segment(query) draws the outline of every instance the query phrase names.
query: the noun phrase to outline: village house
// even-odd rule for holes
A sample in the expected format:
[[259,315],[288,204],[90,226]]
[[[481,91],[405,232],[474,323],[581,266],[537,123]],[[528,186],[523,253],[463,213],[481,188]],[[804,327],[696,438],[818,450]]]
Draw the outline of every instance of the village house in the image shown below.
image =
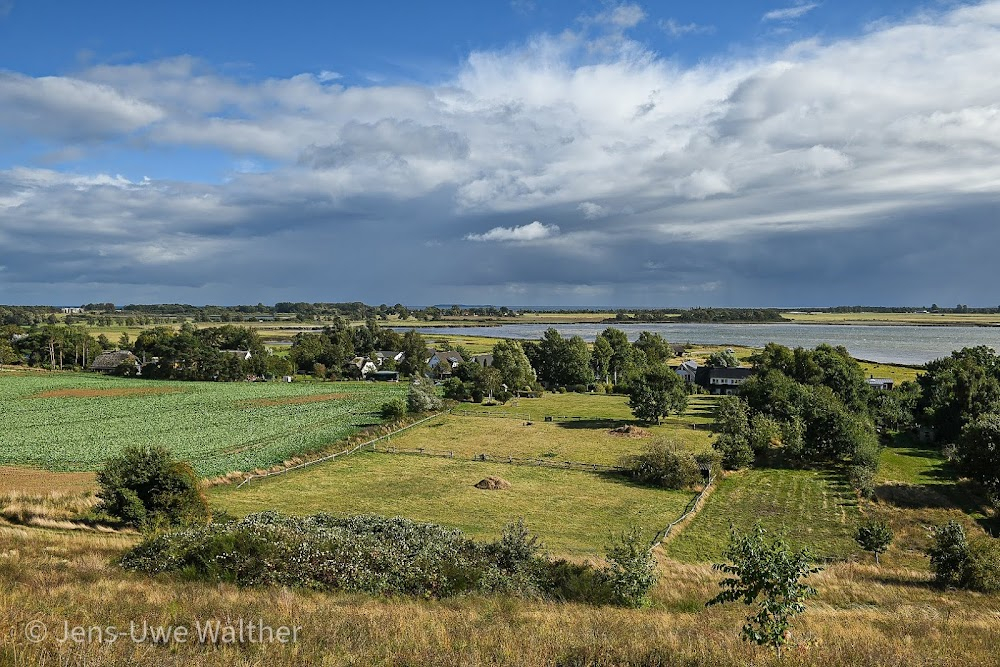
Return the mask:
[[405,356],[403,352],[396,351],[380,350],[375,353],[374,361],[381,367],[386,361],[391,361],[397,364],[402,361]]
[[699,368],[699,364],[694,360],[688,360],[681,363],[674,371],[688,384],[695,383],[697,379],[697,375]]
[[244,361],[249,361],[252,357],[252,353],[248,350],[240,350],[220,350],[226,354],[230,354],[234,356],[238,359]]
[[103,373],[115,372],[122,364],[129,363],[134,365],[136,374],[141,373],[141,365],[137,357],[132,352],[126,351],[117,350],[113,351],[107,351],[100,354],[92,361],[89,370]]
[[441,377],[450,376],[455,367],[464,362],[463,358],[459,353],[452,351],[438,351],[431,349],[428,352],[427,365],[431,371]]
[[754,372],[753,368],[736,367],[732,368],[718,367],[712,367],[707,370],[704,384],[702,384],[710,393],[720,395],[732,395],[737,393],[740,387]]
[[348,366],[352,373],[360,375],[360,377],[365,378],[371,373],[378,371],[378,364],[369,357],[361,357],[360,356],[352,359],[348,364]]
[[870,376],[866,381],[869,386],[878,391],[889,391],[893,389],[894,383],[892,379],[888,378],[875,378],[874,376]]

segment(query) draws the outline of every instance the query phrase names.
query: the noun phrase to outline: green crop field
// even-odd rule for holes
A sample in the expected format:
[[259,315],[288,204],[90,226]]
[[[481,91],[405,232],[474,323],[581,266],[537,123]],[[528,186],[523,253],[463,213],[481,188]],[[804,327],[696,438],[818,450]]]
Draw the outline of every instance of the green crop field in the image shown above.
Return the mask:
[[679,560],[696,562],[718,560],[729,541],[731,526],[739,530],[747,530],[759,522],[765,528],[783,534],[793,546],[809,546],[820,557],[844,557],[858,551],[852,535],[859,517],[856,498],[845,482],[827,471],[774,469],[751,469],[732,474],[720,481],[691,523],[666,545],[667,554]]
[[[648,540],[681,513],[692,493],[639,486],[615,475],[418,456],[362,453],[263,481],[253,482],[239,489],[232,486],[217,487],[210,492],[213,504],[237,515],[271,509],[297,514],[327,512],[340,515],[371,513],[429,521],[459,528],[474,536],[495,537],[507,523],[522,517],[531,531],[539,535],[553,553],[572,555],[597,555],[602,553],[612,534],[637,526]],[[473,485],[490,474],[500,476],[512,483],[509,490],[483,491]]]
[[0,377],[0,465],[24,465],[59,471],[95,471],[107,457],[129,443],[165,445],[180,458],[190,461],[201,476],[212,476],[235,470],[250,470],[275,464],[303,452],[323,448],[367,425],[379,422],[378,409],[387,398],[404,395],[406,385],[356,382],[320,383],[208,383],[132,380],[77,374],[4,375]]

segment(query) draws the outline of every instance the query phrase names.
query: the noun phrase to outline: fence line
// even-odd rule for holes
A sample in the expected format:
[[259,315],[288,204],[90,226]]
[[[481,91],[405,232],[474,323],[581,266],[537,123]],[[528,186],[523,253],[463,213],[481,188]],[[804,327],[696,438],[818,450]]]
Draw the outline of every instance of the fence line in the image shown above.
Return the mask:
[[526,421],[531,421],[531,417],[529,413],[497,412],[482,410],[461,410],[455,409],[452,414],[457,415],[462,415],[480,417],[506,418]]
[[714,482],[714,476],[710,473],[709,477],[704,487],[689,502],[680,516],[672,522],[666,526],[666,528],[656,534],[650,546],[651,550],[668,537],[676,526],[697,510],[699,505]]
[[542,459],[524,458],[509,456],[496,456],[483,453],[475,455],[470,459],[456,456],[454,451],[433,450],[424,448],[408,449],[403,449],[387,446],[380,449],[376,446],[372,449],[376,453],[427,456],[449,458],[458,458],[465,460],[500,463],[510,465],[521,465],[598,472],[624,472],[626,468],[593,463],[569,461],[554,461]]
[[374,447],[375,443],[388,439],[402,432],[452,412],[449,410],[437,413],[389,433],[359,444],[352,448],[348,449],[279,470],[246,477],[237,487],[237,490],[254,479],[261,479],[285,473],[344,456],[352,454],[368,446]]

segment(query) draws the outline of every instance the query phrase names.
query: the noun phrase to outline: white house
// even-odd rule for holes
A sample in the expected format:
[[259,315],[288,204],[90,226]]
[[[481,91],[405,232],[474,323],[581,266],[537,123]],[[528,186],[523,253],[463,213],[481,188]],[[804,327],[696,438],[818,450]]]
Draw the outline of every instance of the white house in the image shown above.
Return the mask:
[[695,383],[697,373],[699,366],[696,360],[688,360],[681,363],[679,367],[676,369],[676,373],[687,383]]

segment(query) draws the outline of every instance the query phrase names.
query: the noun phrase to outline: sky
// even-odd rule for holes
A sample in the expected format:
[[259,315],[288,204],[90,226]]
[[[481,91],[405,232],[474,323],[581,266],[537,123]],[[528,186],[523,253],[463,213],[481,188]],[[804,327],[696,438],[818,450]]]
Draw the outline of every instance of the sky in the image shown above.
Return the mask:
[[998,305],[1000,266],[1000,1],[786,0],[623,3],[539,0],[339,3],[273,2],[70,3],[51,0],[0,0],[0,303],[74,305],[91,302],[225,304],[292,301],[440,304],[661,306]]

